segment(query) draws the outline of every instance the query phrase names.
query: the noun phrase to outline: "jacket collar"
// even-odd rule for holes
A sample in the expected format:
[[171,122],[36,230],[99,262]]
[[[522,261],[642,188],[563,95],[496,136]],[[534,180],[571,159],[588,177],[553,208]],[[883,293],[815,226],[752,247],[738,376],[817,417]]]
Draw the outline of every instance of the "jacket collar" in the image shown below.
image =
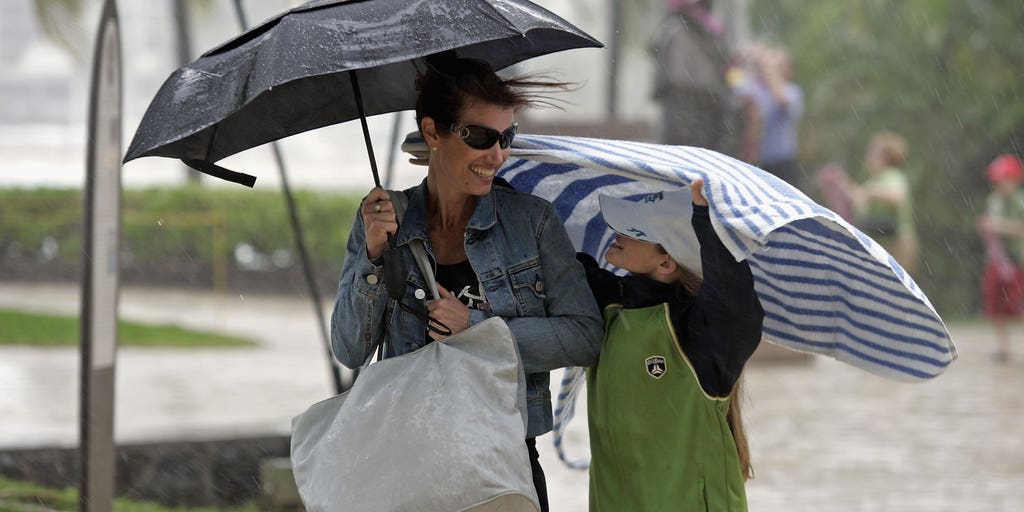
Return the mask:
[[[396,245],[405,245],[417,237],[425,242],[429,239],[426,222],[427,218],[427,182],[425,178],[419,185],[406,191],[408,198],[407,210],[404,218],[399,220],[400,226],[395,239]],[[494,196],[495,192],[493,184],[488,194],[478,197],[476,206],[467,226],[467,230],[484,231],[493,227],[496,223],[496,205]]]
[[622,278],[629,283],[624,283],[622,303],[624,308],[643,308],[667,302],[690,303],[694,298],[681,284],[673,283],[663,283],[647,277],[630,275]]

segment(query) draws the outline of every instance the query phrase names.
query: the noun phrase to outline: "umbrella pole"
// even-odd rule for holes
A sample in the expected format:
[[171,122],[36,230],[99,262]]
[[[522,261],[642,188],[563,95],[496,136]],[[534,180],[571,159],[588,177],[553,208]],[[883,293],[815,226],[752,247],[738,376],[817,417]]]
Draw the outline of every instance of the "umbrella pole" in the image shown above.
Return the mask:
[[367,150],[375,185],[377,187],[381,187],[381,183],[367,124],[366,117],[364,110],[363,101],[359,85],[357,75],[355,70],[350,70],[349,74],[362,128],[365,143]]
[[[401,299],[407,275],[400,252],[395,245],[395,236],[388,232],[387,239],[387,245],[383,253],[383,274],[387,293],[391,299]],[[376,187],[381,187],[379,175],[364,110],[363,102],[355,70],[350,70],[349,73],[370,162],[372,173]],[[379,357],[383,352],[378,352]]]
[[[289,183],[283,157],[277,142],[273,142],[271,146],[281,179],[283,194],[285,198],[300,260],[307,287],[313,303],[321,335],[327,355],[336,394],[345,390],[338,366],[335,364],[330,342],[326,329],[326,322],[323,312],[323,308],[312,271],[306,246],[293,195]],[[241,0],[235,0],[234,4],[237,16],[243,30],[247,30],[248,26]]]

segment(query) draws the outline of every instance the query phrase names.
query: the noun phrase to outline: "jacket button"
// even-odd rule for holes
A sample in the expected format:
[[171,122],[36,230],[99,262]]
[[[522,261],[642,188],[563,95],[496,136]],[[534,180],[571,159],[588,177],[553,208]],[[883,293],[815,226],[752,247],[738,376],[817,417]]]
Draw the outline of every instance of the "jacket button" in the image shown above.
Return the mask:
[[368,284],[372,285],[376,285],[379,281],[379,280],[378,276],[374,274],[371,274],[366,276],[366,280]]

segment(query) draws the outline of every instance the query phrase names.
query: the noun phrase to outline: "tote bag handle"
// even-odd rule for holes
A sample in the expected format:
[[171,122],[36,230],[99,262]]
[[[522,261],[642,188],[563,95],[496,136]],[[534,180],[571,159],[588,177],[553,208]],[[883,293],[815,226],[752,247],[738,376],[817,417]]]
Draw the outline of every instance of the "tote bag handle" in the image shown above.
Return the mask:
[[[437,288],[435,276],[423,243],[422,239],[415,239],[410,242],[410,247],[414,257],[427,283],[431,296],[436,299],[440,297]],[[404,219],[408,201],[407,196],[401,191],[388,190],[394,208],[398,219]]]

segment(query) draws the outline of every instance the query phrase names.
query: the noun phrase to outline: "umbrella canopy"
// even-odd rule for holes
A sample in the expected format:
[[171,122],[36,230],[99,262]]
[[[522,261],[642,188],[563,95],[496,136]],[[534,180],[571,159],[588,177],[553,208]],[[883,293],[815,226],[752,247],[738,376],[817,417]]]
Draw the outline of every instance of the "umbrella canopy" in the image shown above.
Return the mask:
[[[451,50],[458,56],[483,59],[499,70],[526,59],[571,48],[603,46],[598,41],[554,14],[526,0],[324,0],[310,2],[268,20],[173,72],[157,93],[144,116],[126,154],[125,162],[144,156],[160,156],[211,163],[247,149],[294,134],[366,116],[415,108],[414,79],[426,69],[425,56]],[[361,103],[356,100],[361,89]]]
[[[653,192],[687,187],[694,179],[703,178],[716,232],[737,260],[748,260],[755,280],[755,287],[765,311],[764,339],[791,349],[826,355],[883,377],[909,381],[927,380],[943,372],[958,354],[940,315],[910,276],[880,245],[830,210],[818,204],[793,187],[765,171],[719,153],[698,148],[567,137],[519,135],[514,141],[509,160],[498,173],[518,190],[552,200],[578,249],[600,260],[614,236],[600,215],[598,198],[601,194],[639,199]],[[412,135],[403,148],[414,153],[424,149]]]

